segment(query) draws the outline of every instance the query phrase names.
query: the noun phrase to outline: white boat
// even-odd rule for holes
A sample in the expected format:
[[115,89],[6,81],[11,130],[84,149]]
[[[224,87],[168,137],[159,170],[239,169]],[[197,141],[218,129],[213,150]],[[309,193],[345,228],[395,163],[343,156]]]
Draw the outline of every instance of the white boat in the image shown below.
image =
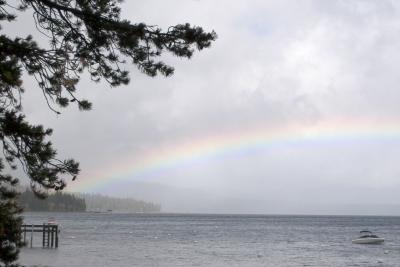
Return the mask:
[[365,230],[361,231],[360,232],[360,237],[356,239],[352,240],[352,243],[357,244],[380,244],[384,242],[384,238],[381,238],[376,235],[374,235],[371,231]]

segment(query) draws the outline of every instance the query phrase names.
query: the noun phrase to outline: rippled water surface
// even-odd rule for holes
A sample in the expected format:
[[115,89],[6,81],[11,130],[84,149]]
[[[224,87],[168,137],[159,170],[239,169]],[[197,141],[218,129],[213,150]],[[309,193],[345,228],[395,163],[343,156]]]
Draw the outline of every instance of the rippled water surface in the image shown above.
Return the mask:
[[[236,215],[178,215],[164,214],[154,215],[132,214],[66,213],[29,213],[24,215],[26,223],[42,223],[53,217],[61,224],[60,245],[58,249],[41,249],[41,236],[34,236],[35,249],[22,249],[21,262],[28,266],[186,266],[348,266],[400,266],[400,217],[302,216],[258,216]],[[370,229],[386,239],[384,245],[356,245],[351,243],[351,239],[357,236],[361,229]]]

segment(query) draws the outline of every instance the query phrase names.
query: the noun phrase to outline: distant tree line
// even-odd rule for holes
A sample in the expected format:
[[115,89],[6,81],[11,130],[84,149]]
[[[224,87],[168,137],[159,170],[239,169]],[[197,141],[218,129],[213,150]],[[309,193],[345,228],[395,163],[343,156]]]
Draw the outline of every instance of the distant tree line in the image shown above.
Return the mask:
[[161,205],[147,202],[133,199],[131,198],[117,198],[105,196],[97,194],[78,194],[78,196],[85,199],[87,211],[98,212],[108,211],[111,210],[115,212],[136,213],[157,213],[161,211]]
[[109,211],[131,213],[156,213],[161,212],[161,205],[130,198],[117,198],[96,194],[74,193],[64,193],[58,192],[51,194],[45,199],[38,198],[33,191],[28,188],[27,189],[19,188],[20,193],[18,200],[19,205],[26,211],[65,212],[83,212],[87,211],[92,212],[104,212]]
[[20,206],[24,208],[24,211],[46,211],[57,212],[82,212],[86,211],[86,206],[85,199],[78,197],[73,194],[57,192],[49,195],[46,199],[41,199],[37,197],[31,190],[27,189],[19,195],[18,199]]

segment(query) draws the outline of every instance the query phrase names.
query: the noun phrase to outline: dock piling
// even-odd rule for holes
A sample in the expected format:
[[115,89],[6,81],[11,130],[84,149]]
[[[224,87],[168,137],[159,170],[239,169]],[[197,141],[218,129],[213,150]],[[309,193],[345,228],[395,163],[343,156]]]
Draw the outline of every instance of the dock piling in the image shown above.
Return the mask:
[[24,240],[24,244],[26,244],[26,226],[25,225],[23,226],[24,230],[23,228],[24,237],[23,242]]
[[56,225],[55,230],[55,248],[58,248],[58,225]]
[[[42,247],[45,247],[45,232],[43,229],[42,235]],[[45,223],[43,223],[43,228],[44,230],[45,228]]]
[[33,238],[34,226],[33,224],[31,228],[31,233],[30,246],[32,249],[33,245]]

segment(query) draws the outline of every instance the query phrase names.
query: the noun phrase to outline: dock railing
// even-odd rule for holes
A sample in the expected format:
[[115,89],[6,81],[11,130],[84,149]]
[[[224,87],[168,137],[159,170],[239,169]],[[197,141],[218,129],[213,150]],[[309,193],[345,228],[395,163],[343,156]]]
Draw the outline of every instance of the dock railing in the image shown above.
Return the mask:
[[27,235],[29,239],[30,237],[29,244],[30,242],[30,246],[32,249],[34,242],[33,244],[34,233],[41,233],[42,241],[42,247],[45,248],[58,248],[58,243],[59,239],[58,236],[59,230],[59,226],[56,224],[49,224],[43,223],[42,225],[38,224],[26,224],[22,225],[23,238],[24,244],[28,245]]

